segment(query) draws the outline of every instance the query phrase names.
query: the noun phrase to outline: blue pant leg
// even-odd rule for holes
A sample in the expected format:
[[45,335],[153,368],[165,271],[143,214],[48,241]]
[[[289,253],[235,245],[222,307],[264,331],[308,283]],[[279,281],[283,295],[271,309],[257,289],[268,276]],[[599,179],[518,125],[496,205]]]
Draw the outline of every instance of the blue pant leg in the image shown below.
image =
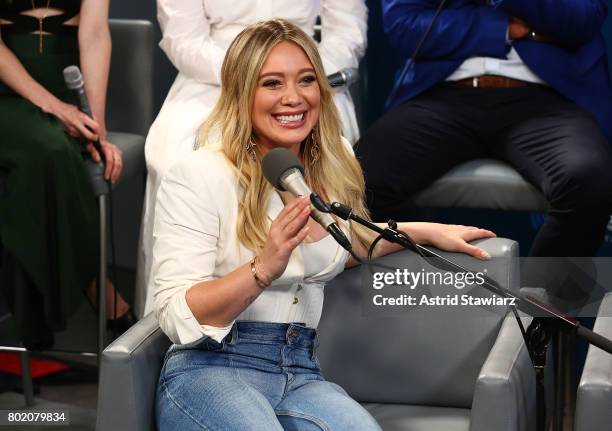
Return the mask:
[[240,431],[244,430],[255,431],[282,431],[274,411],[266,397],[241,379],[236,368],[220,366],[193,367],[175,375],[164,375],[160,380],[157,397],[157,421],[159,431],[203,431]]
[[380,427],[372,416],[358,403],[349,396],[341,387],[334,383],[319,379],[313,379],[307,375],[296,375],[288,387],[287,395],[275,409],[279,421],[285,431],[381,431]]

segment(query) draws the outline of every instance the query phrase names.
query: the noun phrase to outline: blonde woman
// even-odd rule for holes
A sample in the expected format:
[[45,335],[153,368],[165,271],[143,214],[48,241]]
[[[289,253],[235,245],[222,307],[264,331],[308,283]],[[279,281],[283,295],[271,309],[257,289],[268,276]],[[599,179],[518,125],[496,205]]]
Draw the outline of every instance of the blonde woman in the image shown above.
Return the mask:
[[[275,18],[284,18],[297,25],[308,34],[313,35],[317,16],[321,17],[321,41],[318,45],[326,74],[331,74],[345,68],[356,68],[365,51],[367,11],[364,0],[306,0],[298,2],[291,0],[244,0],[240,1],[212,0],[157,0],[158,19],[163,32],[160,46],[179,72],[158,115],[149,132],[145,148],[148,174],[139,249],[137,273],[136,306],[138,312],[146,314],[152,310],[152,281],[150,277],[153,221],[156,195],[161,179],[171,165],[192,152],[197,138],[197,131],[216,103],[221,90],[221,66],[228,46],[238,33],[247,26],[258,21]],[[347,88],[341,87],[334,90],[334,101],[339,112],[344,136],[353,144],[360,137],[353,102]]]
[[[295,153],[304,163],[306,182],[320,195],[347,203],[361,215],[368,217],[363,202],[364,184],[359,165],[341,134],[338,116],[316,47],[308,35],[285,20],[272,20],[247,27],[230,45],[221,70],[221,96],[202,131],[203,148],[173,167],[161,183],[156,213],[153,276],[155,287],[155,308],[161,327],[174,343],[168,351],[159,381],[156,405],[157,422],[160,430],[380,430],[374,419],[338,385],[324,380],[315,355],[316,329],[322,310],[324,284],[348,266],[356,264],[310,216],[309,199],[275,192],[263,177],[259,161],[270,149],[284,147]],[[483,229],[422,223],[404,223],[400,226],[418,242],[486,258],[486,252],[465,242],[495,235]],[[361,254],[372,238],[358,226],[341,225]],[[396,246],[382,242],[377,255],[393,252]]]

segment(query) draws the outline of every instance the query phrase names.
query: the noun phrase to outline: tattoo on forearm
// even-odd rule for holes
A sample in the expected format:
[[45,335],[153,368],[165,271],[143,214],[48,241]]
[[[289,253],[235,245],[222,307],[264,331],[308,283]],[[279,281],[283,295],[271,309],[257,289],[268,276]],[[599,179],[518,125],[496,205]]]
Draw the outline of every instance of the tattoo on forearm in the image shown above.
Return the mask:
[[247,306],[254,302],[256,298],[256,296],[248,296],[244,301],[245,305],[247,305]]

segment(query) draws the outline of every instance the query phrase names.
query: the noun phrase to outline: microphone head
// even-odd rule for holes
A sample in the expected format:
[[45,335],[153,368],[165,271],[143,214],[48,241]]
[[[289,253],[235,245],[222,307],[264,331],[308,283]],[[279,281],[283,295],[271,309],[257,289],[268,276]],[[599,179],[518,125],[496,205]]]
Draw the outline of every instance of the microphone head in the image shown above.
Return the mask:
[[74,90],[83,87],[84,83],[83,80],[82,75],[77,65],[72,65],[67,67],[63,70],[63,74],[66,85],[70,90]]
[[265,177],[274,187],[282,191],[286,191],[282,184],[282,180],[286,172],[291,169],[297,169],[304,175],[304,169],[302,164],[296,156],[289,150],[285,148],[274,148],[265,155],[262,160],[262,170]]
[[359,69],[355,68],[347,68],[340,71],[343,73],[345,77],[346,85],[348,86],[358,81],[359,77]]

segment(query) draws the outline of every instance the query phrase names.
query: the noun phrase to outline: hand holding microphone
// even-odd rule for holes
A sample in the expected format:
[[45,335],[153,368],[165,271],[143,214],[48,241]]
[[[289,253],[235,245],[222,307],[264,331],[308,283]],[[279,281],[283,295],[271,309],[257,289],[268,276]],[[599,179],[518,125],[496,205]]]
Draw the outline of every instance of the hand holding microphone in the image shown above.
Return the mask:
[[58,115],[57,115],[65,126],[67,133],[74,137],[83,137],[89,141],[87,148],[95,162],[102,161],[105,165],[104,178],[114,183],[119,178],[122,167],[122,162],[121,151],[114,145],[104,139],[100,140],[101,127],[93,117],[85,91],[83,78],[78,67],[73,65],[65,68],[63,72],[65,82],[68,89],[72,91],[78,104],[78,108],[73,105],[63,103],[63,112],[66,118],[66,122]]
[[[303,176],[303,166],[296,156],[288,150],[284,148],[274,148],[267,153],[262,160],[262,167],[263,173],[267,180],[276,188],[282,191],[288,191],[296,196],[305,196],[311,199],[320,199],[316,194],[312,192],[306,183]],[[327,230],[338,243],[350,253],[352,249],[351,243],[344,233],[339,227],[332,216],[328,213],[322,212],[311,204],[311,217]]]
[[305,239],[308,234],[309,230],[307,223],[310,212],[310,202],[307,197],[302,197],[293,201],[283,208],[275,220],[271,224],[267,239],[263,249],[259,256],[259,261],[263,267],[262,269],[264,282],[268,284],[282,275],[286,268],[289,260],[294,249]]

